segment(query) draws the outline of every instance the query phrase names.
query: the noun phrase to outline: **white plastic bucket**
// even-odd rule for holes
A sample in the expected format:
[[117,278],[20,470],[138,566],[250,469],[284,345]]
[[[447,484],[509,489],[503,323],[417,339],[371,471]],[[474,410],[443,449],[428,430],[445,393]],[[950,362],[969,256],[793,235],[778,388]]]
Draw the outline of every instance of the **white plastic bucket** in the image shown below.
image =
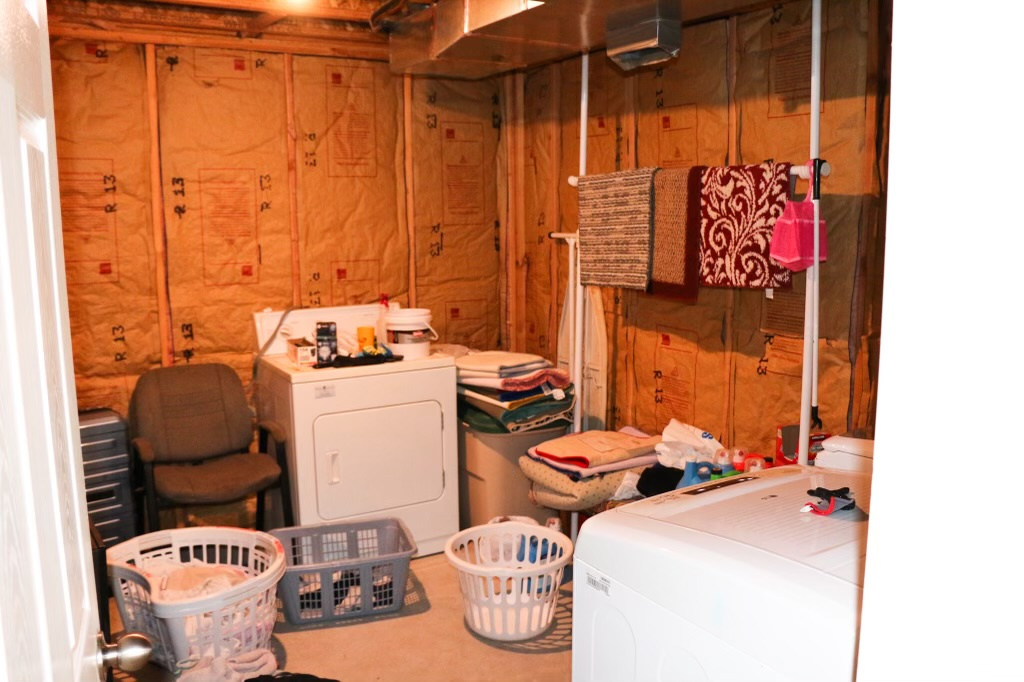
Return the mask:
[[430,356],[430,342],[438,340],[438,335],[430,325],[432,317],[430,309],[420,308],[393,309],[385,315],[385,323],[387,338],[387,345],[395,355],[402,355],[404,359],[420,359]]

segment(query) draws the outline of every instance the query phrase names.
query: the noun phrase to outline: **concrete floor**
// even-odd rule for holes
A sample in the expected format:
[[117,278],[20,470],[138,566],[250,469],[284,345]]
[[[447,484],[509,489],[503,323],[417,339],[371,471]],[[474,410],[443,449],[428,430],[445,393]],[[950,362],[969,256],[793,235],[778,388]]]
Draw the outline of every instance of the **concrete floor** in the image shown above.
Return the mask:
[[[463,619],[463,600],[455,570],[443,553],[412,560],[404,605],[400,611],[370,619],[343,621],[334,624],[297,627],[281,623],[275,628],[271,646],[280,670],[348,682],[452,682],[568,682],[571,678],[571,625],[572,585],[569,581],[561,588],[553,624],[543,635],[527,641],[504,643],[480,637],[470,630]],[[176,676],[151,664],[137,674],[117,673],[115,679],[130,682],[170,682]],[[112,630],[115,634],[123,630],[115,603],[111,601]]]

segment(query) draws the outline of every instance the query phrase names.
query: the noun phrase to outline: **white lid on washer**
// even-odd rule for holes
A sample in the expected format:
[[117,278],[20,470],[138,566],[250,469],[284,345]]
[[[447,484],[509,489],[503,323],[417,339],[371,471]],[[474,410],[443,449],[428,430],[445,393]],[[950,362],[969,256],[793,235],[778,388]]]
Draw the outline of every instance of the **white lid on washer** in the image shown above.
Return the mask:
[[[768,554],[786,562],[798,562],[810,570],[861,584],[867,520],[870,509],[870,476],[861,472],[830,470],[815,466],[790,465],[770,468],[751,474],[742,474],[680,489],[614,508],[620,515],[642,517],[664,524],[658,544],[661,551],[693,552],[695,545],[715,545],[715,550],[736,559],[763,565]],[[810,521],[800,510],[811,498],[807,492],[820,487],[829,489],[850,488],[857,505],[857,513],[843,512],[835,516],[819,516]],[[585,558],[588,550],[581,545],[576,557]],[[815,526],[814,531],[808,531],[808,524]]]
[[815,464],[818,466],[847,471],[855,471],[867,473],[872,473],[873,457],[873,440],[843,436],[833,436],[822,442],[822,450],[816,456]]

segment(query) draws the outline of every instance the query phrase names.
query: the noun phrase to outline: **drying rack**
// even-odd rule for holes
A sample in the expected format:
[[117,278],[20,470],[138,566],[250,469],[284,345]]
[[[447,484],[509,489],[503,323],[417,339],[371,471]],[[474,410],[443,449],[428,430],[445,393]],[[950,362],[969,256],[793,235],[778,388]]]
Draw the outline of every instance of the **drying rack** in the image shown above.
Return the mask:
[[[820,181],[831,174],[831,166],[820,157],[821,55],[821,0],[812,0],[810,105],[810,158],[814,173],[811,192],[815,226],[813,233],[813,261],[806,271],[806,279],[800,421],[797,449],[799,465],[808,463],[810,429],[812,422],[821,425],[818,415],[818,354],[820,287],[820,242],[818,226],[820,222]],[[579,236],[578,232],[550,232],[548,238],[564,240],[568,247],[568,272],[567,295],[572,323],[569,330],[571,352],[569,360],[570,372],[577,396],[573,411],[573,432],[579,432],[582,426],[583,384],[583,324],[584,288],[579,275]],[[589,52],[583,52],[581,61],[580,144],[578,176],[569,176],[568,183],[575,188],[580,177],[586,175],[589,80]],[[791,174],[806,180],[811,180],[811,171],[805,163],[791,166]],[[569,535],[575,544],[578,531],[578,512],[572,511]]]

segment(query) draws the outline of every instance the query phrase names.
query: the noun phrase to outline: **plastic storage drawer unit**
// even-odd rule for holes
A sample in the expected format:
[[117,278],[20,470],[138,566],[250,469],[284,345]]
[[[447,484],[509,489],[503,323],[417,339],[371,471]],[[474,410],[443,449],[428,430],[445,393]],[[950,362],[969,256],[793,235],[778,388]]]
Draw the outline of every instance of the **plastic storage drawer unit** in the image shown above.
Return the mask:
[[127,427],[125,420],[115,411],[106,408],[79,412],[79,419],[87,508],[90,520],[99,532],[104,544],[109,547],[135,536],[135,515]]

